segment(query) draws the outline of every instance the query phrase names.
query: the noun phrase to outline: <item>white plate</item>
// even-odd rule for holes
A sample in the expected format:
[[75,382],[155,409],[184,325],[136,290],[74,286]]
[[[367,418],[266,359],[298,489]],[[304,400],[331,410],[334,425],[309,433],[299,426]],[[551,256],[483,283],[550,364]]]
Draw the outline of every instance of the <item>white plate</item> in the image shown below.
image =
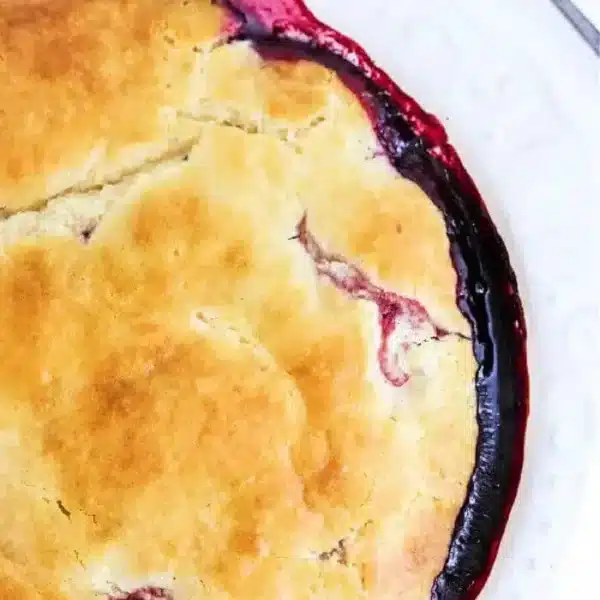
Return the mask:
[[532,405],[524,477],[494,572],[480,600],[541,600],[589,597],[595,574],[600,525],[594,518],[600,511],[600,450],[593,444],[598,425],[596,375],[600,367],[600,62],[548,0],[452,0],[307,0],[317,17],[361,43],[370,55],[407,92],[443,121],[451,139],[478,185],[507,244],[518,276],[528,323]]

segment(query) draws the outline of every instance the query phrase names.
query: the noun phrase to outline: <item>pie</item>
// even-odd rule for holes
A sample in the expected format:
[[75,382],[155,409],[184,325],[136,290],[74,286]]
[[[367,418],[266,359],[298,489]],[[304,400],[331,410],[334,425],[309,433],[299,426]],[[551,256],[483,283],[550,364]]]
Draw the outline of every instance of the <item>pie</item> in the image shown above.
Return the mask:
[[[202,0],[4,0],[0,1],[0,152],[0,600],[157,600],[411,600],[468,598],[489,565],[519,478],[525,408],[524,331],[514,279],[501,242],[460,169],[455,179],[442,153],[427,153],[427,132],[411,130],[389,91],[324,46],[319,50],[293,28],[292,2],[233,7]],[[482,246],[451,212],[469,209],[486,241]],[[389,141],[402,139],[411,150],[392,155]],[[272,18],[278,7],[287,15],[289,30]],[[489,322],[498,338],[485,337]],[[482,521],[478,535],[469,526]]]

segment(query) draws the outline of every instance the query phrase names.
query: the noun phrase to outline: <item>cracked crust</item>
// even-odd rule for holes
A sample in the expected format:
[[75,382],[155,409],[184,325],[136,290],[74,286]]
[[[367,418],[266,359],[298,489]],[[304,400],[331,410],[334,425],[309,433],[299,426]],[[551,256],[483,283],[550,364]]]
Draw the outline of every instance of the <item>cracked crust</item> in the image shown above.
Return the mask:
[[[380,338],[377,310],[368,302],[350,297],[323,278],[294,234],[305,213],[316,241],[358,265],[380,286],[419,301],[442,329],[469,335],[468,326],[456,308],[454,275],[442,218],[425,195],[377,156],[374,134],[358,103],[330,71],[310,63],[265,63],[244,43],[218,45],[223,14],[206,2],[121,2],[77,3],[0,3],[0,24],[12,23],[14,33],[0,32],[0,47],[14,58],[0,85],[11,91],[6,128],[21,140],[0,174],[0,199],[9,212],[42,205],[44,210],[20,212],[0,224],[0,596],[26,600],[85,600],[153,586],[172,591],[174,599],[425,600],[445,558],[453,524],[465,494],[475,455],[475,364],[469,340],[454,336],[410,346],[404,358],[411,377],[401,388],[389,384],[376,361]],[[99,77],[110,64],[119,65],[123,83],[102,92],[93,87],[69,96],[76,116],[89,107],[87,122],[54,122],[32,99],[18,107],[18,94],[46,84],[16,76],[42,67],[62,76],[44,105],[54,111],[86,65]],[[86,44],[66,63],[35,63],[47,43],[64,32],[89,31],[85,18],[112,25],[118,44],[106,55]],[[182,132],[176,144],[156,119],[164,103],[175,109],[170,127]],[[150,71],[123,68],[119,52],[127,47]],[[113,150],[84,174],[92,150],[107,143]],[[44,134],[17,128],[29,112]],[[134,33],[151,49],[136,56]],[[49,25],[33,31],[32,14]],[[156,23],[169,23],[168,41]],[[145,151],[133,150],[142,134]]]
[[0,208],[9,213],[39,205],[43,200],[73,188],[83,189],[115,179],[146,162],[185,146],[195,135],[193,124],[180,122],[175,111],[187,108],[191,98],[196,96],[194,87],[206,52],[221,39],[224,13],[206,0],[12,0],[1,0],[0,5],[0,88],[2,92],[0,127],[3,133],[0,149]]

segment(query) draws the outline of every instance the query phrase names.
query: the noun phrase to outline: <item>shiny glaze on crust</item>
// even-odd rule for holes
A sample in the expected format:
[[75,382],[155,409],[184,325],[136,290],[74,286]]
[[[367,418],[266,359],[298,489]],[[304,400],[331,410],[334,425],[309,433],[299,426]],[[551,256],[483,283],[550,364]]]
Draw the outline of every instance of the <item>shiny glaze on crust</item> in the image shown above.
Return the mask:
[[424,111],[413,99],[399,89],[388,76],[376,67],[361,48],[352,41],[318,21],[299,0],[233,0],[223,3],[231,9],[233,18],[229,28],[232,39],[250,39],[264,56],[285,59],[309,58],[336,70],[350,88],[358,95],[371,118],[382,148],[399,173],[418,184],[444,215],[451,246],[451,256],[458,275],[457,303],[472,327],[474,352],[479,366],[476,380],[479,433],[476,466],[470,482],[467,497],[457,520],[446,564],[432,586],[431,600],[472,600],[478,596],[490,573],[516,493],[522,469],[529,389],[526,353],[526,327],[516,280],[505,246],[492,221],[480,195],[438,120]]

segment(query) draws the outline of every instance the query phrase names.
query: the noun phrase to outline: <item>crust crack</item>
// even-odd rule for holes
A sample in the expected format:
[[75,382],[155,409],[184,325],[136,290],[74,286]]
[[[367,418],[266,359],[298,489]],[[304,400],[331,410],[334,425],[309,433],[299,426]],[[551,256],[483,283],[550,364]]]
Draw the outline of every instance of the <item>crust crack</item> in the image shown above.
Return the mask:
[[287,145],[299,153],[303,152],[301,146],[296,142],[297,138],[305,134],[319,126],[327,120],[325,114],[319,114],[314,117],[305,125],[297,127],[286,127],[278,125],[274,120],[262,116],[260,120],[250,121],[244,119],[232,109],[229,109],[226,116],[221,117],[209,112],[196,114],[185,111],[178,111],[177,115],[182,118],[191,120],[197,122],[211,124],[224,127],[231,127],[242,131],[250,135],[267,135],[273,137]]
[[[129,186],[133,185],[140,176],[152,175],[155,171],[170,164],[188,160],[188,156],[201,141],[207,130],[202,129],[198,134],[185,143],[122,173],[118,176],[97,184],[88,186],[74,186],[39,202],[35,207],[10,211],[0,207],[0,247],[6,246],[20,238],[35,235],[39,229],[38,220],[45,214],[59,212],[68,204],[74,204],[67,207],[67,222],[59,225],[67,228],[74,237],[79,237],[82,243],[88,243],[93,237],[94,231],[113,206],[113,202],[107,198],[104,202],[100,200],[104,191],[125,185],[119,196],[125,195]],[[304,127],[295,129],[281,128],[268,124],[267,119],[261,124],[244,121],[233,113],[223,117],[208,113],[195,115],[184,111],[178,111],[177,115],[181,118],[191,120],[209,127],[235,128],[247,135],[266,135],[294,149],[296,153],[301,153],[301,147],[294,140],[297,136],[318,126],[327,119],[322,115],[315,117]],[[4,239],[7,225],[14,217],[27,219],[32,222],[24,233]],[[92,215],[80,217],[82,209],[89,210],[89,206],[94,200],[98,200],[102,206]],[[85,203],[76,197],[80,195],[86,195]]]

